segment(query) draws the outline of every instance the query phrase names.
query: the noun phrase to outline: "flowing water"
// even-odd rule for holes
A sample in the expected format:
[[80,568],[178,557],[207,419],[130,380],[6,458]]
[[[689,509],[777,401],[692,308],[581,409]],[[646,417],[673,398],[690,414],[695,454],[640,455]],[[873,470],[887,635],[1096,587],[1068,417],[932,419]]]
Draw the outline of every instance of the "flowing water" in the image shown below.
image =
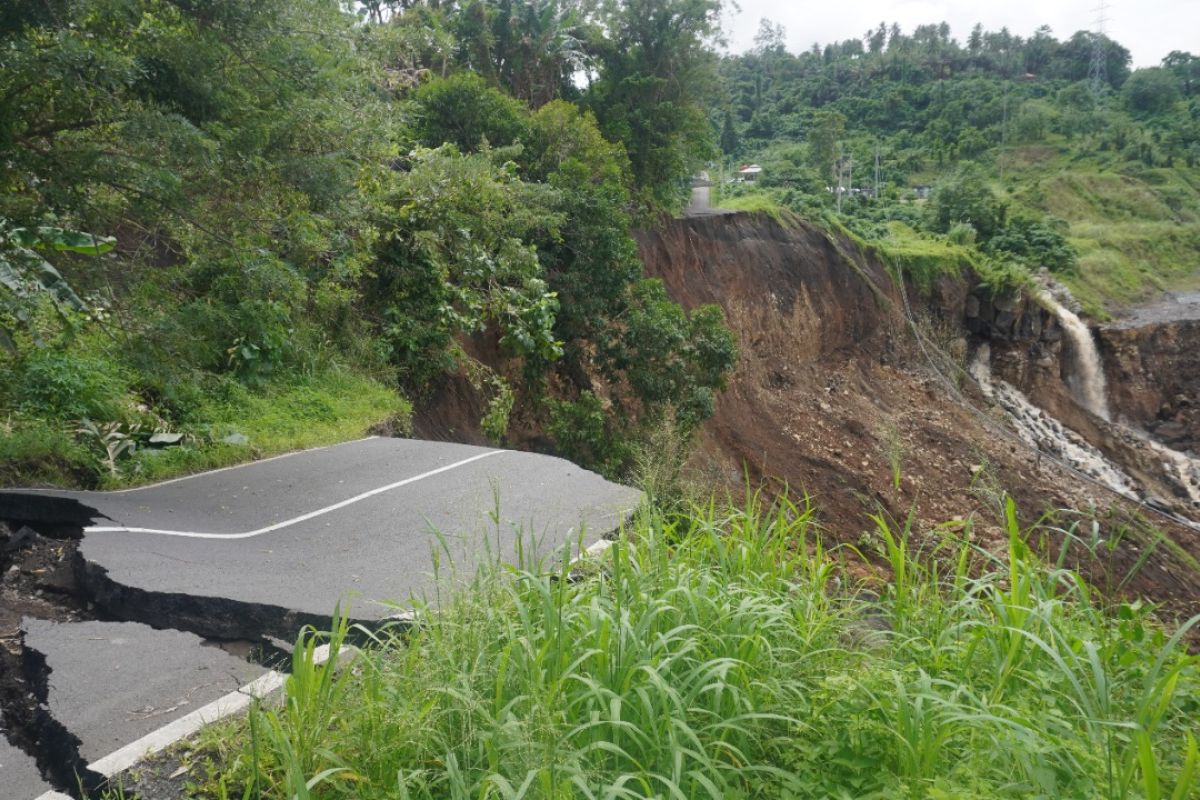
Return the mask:
[[[1141,503],[1145,493],[1130,476],[1082,437],[1036,405],[1015,387],[992,376],[990,365],[990,346],[984,342],[978,349],[969,369],[985,396],[1006,412],[1019,438],[1034,448],[1063,462],[1121,495]],[[1174,488],[1173,495],[1195,510],[1200,510],[1200,460],[1162,445],[1135,428],[1114,423],[1114,428],[1125,436],[1139,440],[1160,462],[1162,479]],[[1177,513],[1175,519],[1199,531],[1200,524],[1180,518]],[[1160,501],[1150,503],[1166,510]]]
[[1077,402],[1093,414],[1107,421],[1111,419],[1108,406],[1106,381],[1101,360],[1090,330],[1079,317],[1044,291],[1039,297],[1048,304],[1059,321],[1071,345],[1070,350],[1074,357],[1067,376],[1067,384]]
[[1138,496],[1134,481],[1083,438],[1029,400],[1022,392],[1004,381],[992,378],[990,363],[990,346],[984,342],[978,349],[969,369],[986,397],[994,401],[1007,412],[1019,437],[1034,448],[1064,461],[1078,470],[1124,496],[1136,500]]

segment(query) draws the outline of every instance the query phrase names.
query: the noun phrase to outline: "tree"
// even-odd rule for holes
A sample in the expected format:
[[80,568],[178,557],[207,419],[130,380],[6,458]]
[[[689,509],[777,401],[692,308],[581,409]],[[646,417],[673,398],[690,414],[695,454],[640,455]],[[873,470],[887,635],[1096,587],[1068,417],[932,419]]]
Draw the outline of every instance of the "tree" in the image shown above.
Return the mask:
[[444,143],[453,143],[463,152],[476,151],[484,141],[493,146],[508,145],[522,138],[526,125],[524,105],[491,86],[482,78],[472,73],[462,72],[445,79],[436,79],[418,88],[412,95],[417,107],[416,133],[425,146],[436,147]]
[[1168,111],[1181,97],[1179,81],[1172,71],[1158,67],[1138,69],[1131,75],[1122,88],[1122,95],[1127,108],[1134,113],[1149,115]]
[[650,207],[671,208],[681,205],[686,194],[686,179],[713,151],[712,130],[703,107],[716,88],[715,56],[711,48],[719,34],[719,15],[723,0],[625,0],[603,4],[599,21],[605,35],[592,41],[599,65],[599,76],[583,99],[594,112],[607,139],[624,143],[643,202]]
[[739,147],[739,140],[732,113],[730,110],[726,109],[723,120],[720,136],[720,147],[723,153],[730,156],[736,153]]
[[754,44],[752,52],[760,56],[768,54],[781,53],[786,50],[786,31],[784,27],[766,18],[761,18],[758,29],[754,39]]
[[1173,51],[1163,59],[1162,66],[1173,73],[1178,80],[1184,96],[1191,97],[1200,94],[1200,57],[1195,56],[1188,52]]
[[962,164],[952,175],[937,186],[929,204],[930,225],[935,230],[946,234],[956,222],[970,224],[985,242],[1005,228],[1006,206],[991,190],[982,171],[977,165],[968,162]]
[[837,111],[822,109],[813,114],[808,130],[807,139],[810,163],[823,180],[831,180],[838,157],[838,143],[844,138],[847,119],[844,115]]

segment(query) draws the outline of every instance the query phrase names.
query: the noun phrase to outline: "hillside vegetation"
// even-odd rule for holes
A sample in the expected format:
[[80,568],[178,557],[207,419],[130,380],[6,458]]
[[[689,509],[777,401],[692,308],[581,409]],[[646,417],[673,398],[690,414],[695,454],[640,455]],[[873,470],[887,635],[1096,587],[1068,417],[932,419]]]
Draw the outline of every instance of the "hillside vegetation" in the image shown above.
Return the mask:
[[[630,226],[680,202],[692,164],[707,151],[708,125],[696,96],[713,76],[716,0],[613,4],[591,10],[568,4],[350,4],[327,0],[217,0],[201,3],[136,0],[17,0],[0,14],[0,481],[115,485],[364,433],[376,423],[404,431],[411,409],[450,375],[466,374],[488,400],[481,429],[502,444],[514,412],[546,432],[555,449],[616,475],[630,466],[642,433],[669,417],[686,430],[707,416],[734,356],[734,342],[713,308],[686,314],[641,273]],[[503,372],[467,355],[471,340],[506,360]]]
[[783,46],[783,31],[764,19],[753,51],[722,60],[723,97],[710,111],[726,156],[724,175],[734,177],[737,164],[756,161],[766,168],[760,185],[725,184],[723,193],[736,208],[739,195],[765,195],[778,205],[849,228],[888,251],[914,249],[914,239],[957,244],[972,248],[986,271],[1010,275],[1045,267],[1070,286],[1092,314],[1104,317],[1119,306],[1146,299],[1165,290],[1200,286],[1196,249],[1200,241],[1200,60],[1188,53],[1171,53],[1159,67],[1129,71],[1129,53],[1115,41],[1101,39],[1106,66],[1099,82],[1089,76],[1097,39],[1085,31],[1060,41],[1045,27],[1028,38],[974,28],[963,43],[953,38],[946,24],[920,26],[909,34],[883,25],[862,37],[792,55]]

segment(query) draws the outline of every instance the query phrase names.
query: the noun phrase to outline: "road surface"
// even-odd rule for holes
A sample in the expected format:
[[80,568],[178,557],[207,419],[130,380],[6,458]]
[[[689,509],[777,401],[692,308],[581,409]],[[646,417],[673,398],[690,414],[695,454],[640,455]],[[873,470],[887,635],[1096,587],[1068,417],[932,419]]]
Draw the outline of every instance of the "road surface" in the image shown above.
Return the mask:
[[[428,596],[433,589],[433,558],[440,557],[440,572],[470,578],[483,557],[515,560],[520,542],[526,551],[546,554],[565,543],[585,546],[614,530],[639,501],[640,494],[561,459],[541,455],[454,444],[387,438],[372,438],[123,492],[0,492],[0,519],[68,516],[73,503],[91,518],[78,549],[98,601],[123,618],[122,602],[140,605],[158,596],[217,599],[224,610],[253,611],[255,606],[327,618],[339,604],[354,620],[373,620],[393,615],[414,596]],[[207,635],[247,636],[215,620]],[[139,618],[160,627],[170,620]]]
[[696,183],[693,187],[689,205],[685,208],[684,217],[724,216],[738,213],[731,210],[715,208],[711,207],[711,185],[707,173],[701,173]]
[[[81,590],[108,622],[53,623],[27,619],[23,625],[25,651],[44,663],[46,696],[42,758],[75,768],[113,761],[110,756],[166,725],[183,724],[186,715],[264,671],[213,646],[216,641],[291,641],[304,623],[326,626],[336,607],[358,622],[378,623],[408,608],[413,597],[433,602],[455,586],[460,591],[482,562],[561,554],[564,545],[576,552],[615,530],[640,502],[641,494],[556,457],[471,446],[374,437],[121,492],[0,490],[0,519],[83,527],[76,560]],[[5,745],[0,748],[0,800],[33,800],[45,786],[29,756]]]

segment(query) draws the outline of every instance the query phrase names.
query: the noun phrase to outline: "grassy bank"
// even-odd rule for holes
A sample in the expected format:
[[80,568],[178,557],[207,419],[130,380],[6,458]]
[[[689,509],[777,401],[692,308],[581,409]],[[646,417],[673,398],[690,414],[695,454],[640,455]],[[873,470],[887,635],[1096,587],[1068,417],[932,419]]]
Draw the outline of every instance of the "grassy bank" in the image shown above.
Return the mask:
[[[152,408],[135,402],[127,387],[87,387],[76,397],[85,415],[90,404],[111,406],[100,423],[89,424],[51,403],[27,407],[31,413],[12,415],[0,425],[0,485],[45,485],[117,488],[160,480],[295,450],[332,444],[360,437],[381,423],[401,432],[407,427],[412,407],[392,387],[349,370],[330,368],[312,374],[288,376],[250,389],[235,380],[210,379],[204,387],[190,392],[185,412],[167,419]],[[48,381],[47,391],[63,402],[69,389]],[[93,396],[102,391],[112,396]]]
[[[886,562],[887,580],[861,581],[862,561],[853,550],[823,551],[804,509],[697,510],[681,520],[648,510],[580,581],[569,580],[567,564],[524,564],[487,570],[406,638],[386,634],[341,673],[311,664],[312,636],[301,637],[282,709],[254,713],[247,725],[212,733],[197,757],[212,757],[214,767],[196,796],[283,798],[968,798],[987,797],[1188,798],[1197,792],[1198,664],[1141,604],[1104,604],[1074,572],[1039,562],[1024,545],[1010,505],[1008,553],[996,558],[963,542],[945,541],[940,570],[923,566],[906,539],[881,520],[873,543]],[[341,625],[331,639],[339,647],[346,630]]]

